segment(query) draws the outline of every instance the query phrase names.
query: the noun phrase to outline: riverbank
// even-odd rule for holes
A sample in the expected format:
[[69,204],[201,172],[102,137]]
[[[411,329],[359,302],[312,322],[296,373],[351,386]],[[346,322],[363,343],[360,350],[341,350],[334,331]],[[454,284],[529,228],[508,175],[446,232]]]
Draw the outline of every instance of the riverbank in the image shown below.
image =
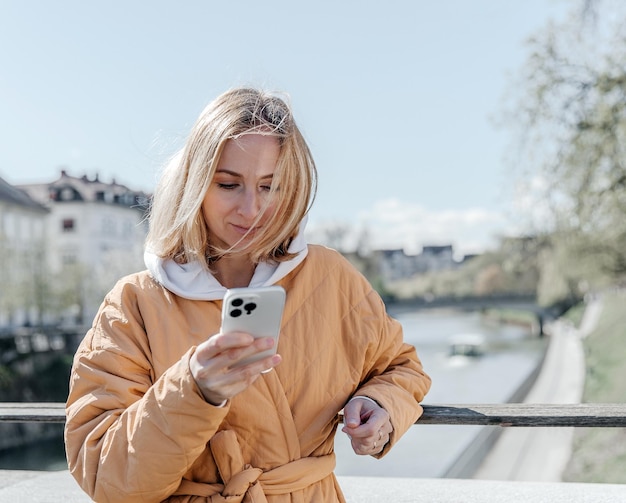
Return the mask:
[[[587,336],[582,340],[586,359],[586,378],[582,401],[588,403],[626,403],[626,387],[623,382],[626,371],[626,309],[626,291],[616,291],[604,296],[602,314],[596,326],[590,329],[581,323],[581,331]],[[571,459],[563,475],[563,480],[570,482],[626,483],[626,428],[594,428],[592,429],[580,429],[575,432]]]
[[[563,478],[563,474],[572,456],[572,447],[574,435],[574,428],[512,428],[503,430],[497,441],[475,473],[473,477],[477,479],[550,482],[560,482]],[[523,401],[527,403],[581,403],[585,381],[585,358],[582,341],[599,323],[604,302],[598,297],[588,301],[580,327],[576,327],[566,320],[560,319],[546,327],[550,342],[547,354],[536,382]]]

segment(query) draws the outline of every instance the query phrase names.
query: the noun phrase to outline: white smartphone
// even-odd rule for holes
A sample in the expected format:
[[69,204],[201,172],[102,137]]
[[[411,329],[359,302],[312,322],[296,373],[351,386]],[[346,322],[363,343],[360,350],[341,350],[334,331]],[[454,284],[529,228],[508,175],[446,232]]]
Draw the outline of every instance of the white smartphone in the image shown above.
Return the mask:
[[236,288],[227,290],[222,306],[221,333],[236,331],[246,332],[256,338],[261,337],[273,337],[275,342],[272,348],[240,361],[232,367],[237,367],[247,364],[276,353],[286,295],[285,290],[279,286]]

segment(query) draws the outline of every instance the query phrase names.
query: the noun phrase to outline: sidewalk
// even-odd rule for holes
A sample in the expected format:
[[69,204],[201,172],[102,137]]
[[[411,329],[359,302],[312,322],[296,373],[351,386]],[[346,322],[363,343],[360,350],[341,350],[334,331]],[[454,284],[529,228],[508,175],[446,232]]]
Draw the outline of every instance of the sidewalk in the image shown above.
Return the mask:
[[[571,456],[574,428],[508,428],[503,430],[496,443],[474,475],[473,479],[519,481],[560,482],[562,474]],[[582,341],[596,325],[603,306],[598,298],[588,303],[579,331],[564,321],[558,320],[545,328],[551,339],[544,363],[535,383],[523,403],[550,404],[581,403],[586,369]]]

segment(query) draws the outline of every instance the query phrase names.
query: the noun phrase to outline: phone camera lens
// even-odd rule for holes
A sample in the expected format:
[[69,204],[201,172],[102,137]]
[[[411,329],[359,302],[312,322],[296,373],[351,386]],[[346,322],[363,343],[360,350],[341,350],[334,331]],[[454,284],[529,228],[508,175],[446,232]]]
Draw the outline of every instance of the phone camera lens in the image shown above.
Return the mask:
[[238,309],[234,309],[230,311],[230,315],[235,318],[241,316],[242,312],[243,314],[242,310]]
[[246,309],[247,314],[251,314],[252,311],[257,307],[256,303],[252,302],[248,302],[244,307],[245,311]]
[[238,307],[242,305],[244,301],[240,298],[237,298],[233,299],[231,304],[236,307]]

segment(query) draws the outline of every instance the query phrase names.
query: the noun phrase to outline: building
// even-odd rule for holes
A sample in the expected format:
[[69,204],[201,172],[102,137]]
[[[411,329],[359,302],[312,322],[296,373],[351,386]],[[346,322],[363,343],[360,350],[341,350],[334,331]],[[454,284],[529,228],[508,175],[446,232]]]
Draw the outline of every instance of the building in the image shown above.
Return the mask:
[[385,282],[392,281],[413,276],[416,272],[415,256],[406,255],[404,249],[385,249],[383,250],[378,250],[376,254],[378,265],[378,269],[381,277]]
[[50,211],[43,205],[35,201],[25,192],[7,183],[4,179],[0,178],[0,286],[0,330],[24,325],[40,323],[43,315],[42,304],[42,293],[39,288],[43,272],[41,267],[45,248],[45,221]]
[[448,245],[434,246],[423,246],[421,254],[417,255],[416,258],[417,271],[420,272],[437,271],[453,269],[457,264],[454,258],[453,245]]
[[64,310],[72,319],[67,322],[89,323],[104,295],[121,276],[143,268],[143,246],[147,230],[146,214],[150,195],[140,191],[134,191],[113,181],[109,183],[101,182],[99,178],[75,177],[62,170],[58,179],[50,183],[23,185],[19,187],[35,200],[49,210],[46,220],[46,253],[47,265],[52,274],[61,275],[58,283],[65,283],[66,289],[57,294]]
[[409,278],[417,274],[453,269],[459,265],[454,259],[454,251],[452,245],[443,245],[441,246],[424,246],[420,254],[414,255],[407,255],[403,249],[393,249],[379,250],[375,252],[377,267],[383,281],[392,281],[405,278]]

